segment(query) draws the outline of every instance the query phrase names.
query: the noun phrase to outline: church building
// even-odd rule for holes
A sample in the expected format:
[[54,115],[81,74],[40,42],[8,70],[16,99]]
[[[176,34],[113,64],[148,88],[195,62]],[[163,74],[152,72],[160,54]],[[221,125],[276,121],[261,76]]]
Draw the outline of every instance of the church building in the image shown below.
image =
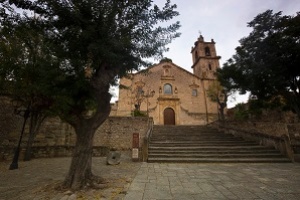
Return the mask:
[[203,125],[217,120],[218,116],[218,104],[210,100],[207,95],[207,91],[210,85],[216,80],[215,73],[219,65],[220,56],[217,56],[214,39],[209,42],[204,41],[204,37],[200,35],[191,50],[193,65],[192,64],[193,74],[173,63],[168,59],[163,60],[158,64],[136,73],[128,75],[120,80],[119,99],[117,103],[117,109],[115,114],[118,116],[130,116],[141,113],[153,118],[154,124],[159,125]]

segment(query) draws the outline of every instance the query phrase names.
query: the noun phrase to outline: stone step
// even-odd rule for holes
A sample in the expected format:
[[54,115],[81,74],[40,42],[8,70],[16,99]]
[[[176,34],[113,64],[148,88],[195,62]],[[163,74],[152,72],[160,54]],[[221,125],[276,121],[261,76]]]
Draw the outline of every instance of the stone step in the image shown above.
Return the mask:
[[153,143],[157,143],[162,142],[160,143],[181,142],[203,142],[207,141],[212,142],[223,142],[221,141],[227,142],[225,141],[241,142],[245,141],[248,142],[255,142],[253,141],[240,139],[230,138],[197,138],[174,138],[164,138],[160,139],[151,139],[150,142]]
[[206,131],[200,130],[154,130],[152,131],[158,134],[164,135],[165,134],[175,134],[173,135],[182,134],[204,134],[202,135],[209,134],[216,134],[217,130]]
[[280,158],[179,158],[181,159],[175,158],[148,158],[148,162],[151,163],[155,162],[166,163],[288,163],[292,162],[288,159],[284,157]]
[[150,144],[149,149],[156,149],[173,150],[175,151],[185,149],[197,150],[195,149],[203,150],[207,149],[214,150],[218,150],[222,151],[228,149],[236,150],[239,149],[275,149],[269,147],[258,145],[240,145],[228,146],[220,145],[216,146],[214,145],[210,145],[194,146],[179,146],[173,147],[159,146],[155,146],[151,145]]
[[259,153],[248,152],[247,154],[230,153],[224,154],[210,154],[206,153],[190,154],[165,154],[150,153],[149,158],[186,158],[190,157],[197,158],[246,158],[244,157],[251,158],[282,158],[283,156],[277,153],[263,153],[259,154]]
[[[181,130],[183,131],[174,130],[170,130],[166,131],[168,130],[163,131],[159,130],[154,130],[153,132],[158,135],[182,135],[180,134],[187,135],[195,134],[198,135],[196,134],[205,135],[216,135],[218,134],[216,130],[214,131],[203,131],[199,130],[197,131],[189,130],[191,131],[187,131]],[[229,135],[228,133],[227,135]]]
[[229,139],[223,139],[225,140],[219,139],[213,139],[201,140],[197,139],[193,140],[175,140],[167,139],[165,140],[150,140],[151,144],[163,144],[161,145],[170,144],[186,144],[188,145],[194,143],[202,144],[205,143],[225,143],[223,144],[230,143],[247,143],[258,144],[254,141],[239,140]]
[[179,147],[181,146],[172,147],[168,147],[154,146],[150,145],[149,148],[149,150],[170,150],[174,151],[183,150],[215,150],[219,151],[230,150],[239,150],[243,149],[252,150],[272,149],[273,151],[273,148],[269,148],[264,146],[257,145],[241,146],[243,145],[227,146],[212,146],[214,145],[208,146],[196,146],[198,147],[191,146]]
[[217,142],[213,142],[207,141],[209,142],[204,142],[198,143],[194,142],[188,143],[154,143],[149,146],[154,147],[201,147],[210,146],[214,146],[218,148],[218,147],[233,146],[255,146],[255,143],[251,142]]
[[273,148],[258,145],[257,142],[245,140],[242,138],[220,132],[215,129],[205,126],[154,126],[153,134],[150,140],[148,152],[149,152],[148,158],[148,162],[199,162],[197,163],[206,162],[253,162],[257,163],[262,162],[290,162],[290,160],[281,155],[279,151]]
[[158,154],[204,154],[202,153],[209,154],[233,154],[231,153],[240,154],[248,154],[252,152],[254,152],[257,154],[262,154],[275,153],[279,154],[279,151],[278,151],[274,149],[238,149],[240,150],[235,149],[217,150],[206,149],[198,150],[193,150],[195,149],[190,150],[186,150],[184,149],[175,151],[171,150],[158,150],[160,149],[155,150],[151,149],[153,150],[149,150],[149,152],[151,155]]
[[224,140],[228,139],[239,140],[244,140],[243,138],[230,136],[223,135],[225,136],[219,135],[214,135],[216,136],[209,135],[211,136],[193,135],[195,136],[187,135],[182,135],[180,136],[153,136],[151,139],[151,141],[162,140],[195,140]]

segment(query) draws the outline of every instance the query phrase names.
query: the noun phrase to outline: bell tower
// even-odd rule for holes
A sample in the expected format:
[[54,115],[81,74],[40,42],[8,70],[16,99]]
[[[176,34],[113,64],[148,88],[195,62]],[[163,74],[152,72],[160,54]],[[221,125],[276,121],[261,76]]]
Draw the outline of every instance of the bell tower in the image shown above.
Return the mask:
[[216,79],[215,75],[214,74],[219,67],[219,60],[221,57],[217,55],[215,47],[215,43],[213,39],[211,39],[211,42],[205,42],[203,37],[201,34],[198,39],[194,44],[194,46],[191,51],[192,55],[193,65],[192,64],[193,72],[193,73],[201,79]]

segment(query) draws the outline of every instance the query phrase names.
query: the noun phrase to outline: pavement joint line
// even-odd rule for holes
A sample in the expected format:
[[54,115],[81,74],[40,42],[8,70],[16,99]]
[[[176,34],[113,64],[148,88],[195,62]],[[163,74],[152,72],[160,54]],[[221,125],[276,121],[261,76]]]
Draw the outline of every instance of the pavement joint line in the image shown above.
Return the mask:
[[[117,199],[131,200],[162,199],[243,199],[262,199],[269,200],[285,198],[291,200],[296,200],[300,199],[300,163],[264,164],[244,164],[240,163],[234,164],[193,164],[159,163],[152,164],[146,163],[132,163],[130,159],[126,161],[129,166],[130,163],[130,170],[122,171],[121,165],[114,168],[107,166],[102,161],[106,158],[95,158],[97,161],[93,169],[98,170],[99,175],[102,169],[108,175],[110,174],[119,177],[124,174],[131,179],[124,188],[124,193],[120,194]],[[36,159],[26,163],[22,163],[25,167],[17,171],[5,171],[5,173],[0,173],[0,192],[0,199],[14,199],[11,195],[15,194],[14,197],[27,200],[36,199],[42,199],[48,196],[44,193],[31,193],[29,192],[40,190],[41,185],[46,185],[56,179],[59,181],[63,180],[64,171],[68,170],[70,159],[68,158]],[[49,196],[49,199],[61,200],[66,199],[66,195],[54,193]],[[24,175],[30,171],[33,177],[29,181],[29,177]],[[85,194],[87,199],[93,199],[91,194]],[[38,164],[45,161],[50,164]],[[159,192],[159,196],[155,196],[155,192]],[[7,183],[9,186],[2,186]],[[111,170],[109,174],[106,170]],[[110,199],[108,195],[105,199]],[[164,176],[171,174],[173,176]],[[200,190],[203,194],[198,193]],[[151,186],[146,187],[147,184]]]
[[[295,191],[295,188],[299,188],[300,184],[299,179],[292,179],[295,175],[300,175],[300,165],[295,163],[291,164],[278,164],[274,165],[262,164],[257,165],[237,164],[222,165],[214,164],[199,165],[195,164],[189,165],[190,164],[185,164],[180,167],[174,168],[174,165],[170,164],[161,164],[157,165],[164,170],[164,176],[161,176],[161,172],[155,171],[157,179],[157,188],[159,182],[163,181],[157,177],[163,177],[168,178],[167,184],[168,182],[169,189],[164,188],[167,193],[165,195],[171,194],[172,199],[176,197],[178,191],[185,191],[181,195],[182,198],[188,199],[188,197],[198,195],[199,186],[207,184],[208,188],[202,188],[202,192],[204,192],[207,198],[211,198],[248,199],[273,199],[279,195],[289,195],[289,199],[299,199],[300,195],[300,189]],[[205,179],[200,178],[201,174],[197,174],[199,168],[203,168],[204,167],[208,169],[199,171],[205,171]],[[172,184],[171,179],[177,178],[177,179],[181,184],[181,190],[179,190],[177,185]],[[273,181],[281,180],[283,181],[277,181],[276,184],[288,184],[288,185],[277,190]],[[149,188],[145,188],[143,195],[143,199],[150,197],[145,195],[145,191],[149,192]],[[285,173],[278,174],[282,169],[286,169],[286,167],[292,168],[283,172]],[[271,185],[263,185],[257,186],[258,183],[268,183]],[[184,176],[180,176],[183,171],[188,172]],[[192,183],[196,184],[194,188],[189,187]],[[148,174],[153,175],[153,172],[148,170]],[[149,164],[148,169],[152,168],[154,166]],[[174,172],[175,172],[174,176],[167,176]],[[268,181],[260,181],[259,178],[261,178]],[[230,178],[237,173],[234,179]],[[255,173],[252,171],[259,171],[260,173]],[[255,190],[258,194],[252,194]],[[165,190],[160,190],[156,189],[156,191],[163,191]],[[168,195],[165,199],[170,199]],[[186,184],[186,188],[182,187]],[[187,167],[190,170],[186,170]],[[252,174],[258,174],[255,176]],[[290,180],[290,182],[284,180]],[[215,186],[221,186],[218,188]],[[263,189],[259,187],[265,187]]]

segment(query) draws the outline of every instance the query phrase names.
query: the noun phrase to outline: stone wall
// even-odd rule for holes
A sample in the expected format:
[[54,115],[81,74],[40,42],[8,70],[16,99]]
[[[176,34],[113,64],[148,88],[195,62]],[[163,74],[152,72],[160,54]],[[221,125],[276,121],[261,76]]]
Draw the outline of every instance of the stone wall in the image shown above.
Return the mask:
[[234,129],[246,131],[251,132],[257,132],[273,137],[281,137],[284,135],[288,135],[287,130],[287,123],[275,122],[268,122],[250,121],[228,121],[225,123],[226,127]]
[[[113,148],[117,150],[127,150],[131,149],[132,143],[132,133],[140,133],[140,147],[142,146],[143,138],[147,132],[148,124],[148,118],[144,117],[109,117],[96,132],[94,139],[94,156],[105,156],[109,150]],[[33,145],[32,154],[33,157],[48,157],[67,156],[71,156],[76,140],[76,136],[73,128],[69,125],[63,122],[58,118],[48,118],[43,124],[36,137]],[[18,142],[20,131],[20,127],[16,127],[8,131],[2,137],[0,141],[0,160],[8,160],[12,159],[14,150]],[[22,154],[28,138],[28,127],[25,131],[23,139],[21,144],[22,150],[20,155],[22,160]],[[22,122],[22,118],[18,119],[18,123]],[[1,126],[5,127],[7,125],[2,123]]]
[[10,99],[9,99],[5,97],[0,97],[0,144],[2,144],[5,139],[9,136],[9,132],[11,134],[17,130],[17,129],[21,129],[21,127],[23,122],[23,118],[19,115],[15,114],[14,109],[11,103]]
[[218,122],[213,124],[223,131],[237,136],[240,136],[247,139],[254,140],[258,142],[262,145],[268,146],[272,146],[281,151],[281,153],[288,156],[291,160],[299,162],[300,160],[300,123],[271,122],[265,121],[266,122],[256,121],[239,121],[229,120],[222,123]]
[[140,137],[140,148],[142,145],[142,140],[145,136],[147,131],[148,125],[148,117],[109,117],[101,127],[97,131],[94,140],[94,146],[105,146],[109,148],[114,148],[118,150],[128,150],[132,148],[132,143],[133,133],[139,133]]

